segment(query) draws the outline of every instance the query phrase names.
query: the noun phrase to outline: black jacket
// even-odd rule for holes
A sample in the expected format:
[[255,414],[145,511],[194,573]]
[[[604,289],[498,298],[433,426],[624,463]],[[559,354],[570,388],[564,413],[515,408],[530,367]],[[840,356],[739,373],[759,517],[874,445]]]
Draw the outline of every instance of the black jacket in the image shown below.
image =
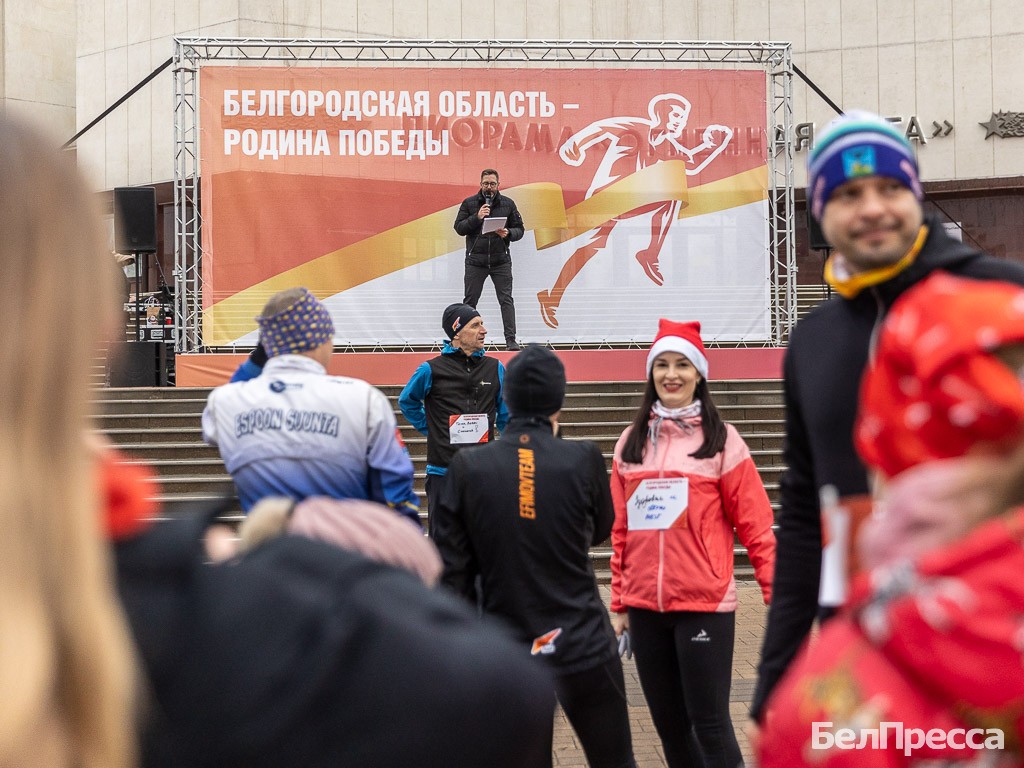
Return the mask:
[[427,464],[446,468],[461,446],[451,444],[449,432],[449,417],[454,414],[487,413],[489,425],[488,440],[493,441],[501,390],[500,363],[497,359],[483,355],[465,355],[460,349],[450,353],[444,353],[428,361],[431,375],[430,389],[425,399],[428,436],[427,447]]
[[234,563],[204,566],[199,541],[203,527],[178,519],[115,547],[119,587],[150,686],[152,702],[142,764],[147,768],[265,768],[335,766],[507,766],[537,765],[549,758],[553,686],[543,670],[528,662],[500,628],[482,623],[459,601],[424,587],[414,576],[327,544],[294,535],[273,539]]
[[784,451],[787,468],[780,481],[781,500],[773,594],[759,669],[759,677],[751,712],[752,717],[759,719],[768,696],[805,638],[817,613],[822,541],[818,494],[823,485],[834,485],[841,496],[867,494],[869,489],[867,473],[852,444],[861,377],[867,364],[872,333],[899,295],[937,269],[964,277],[1003,280],[1024,285],[1024,264],[997,259],[949,237],[939,221],[928,219],[929,233],[921,252],[911,266],[891,280],[868,289],[849,300],[837,296],[815,309],[793,329],[784,364],[786,418]]
[[562,441],[553,435],[547,419],[512,419],[500,442],[461,451],[453,458],[439,510],[434,511],[435,540],[445,564],[443,583],[474,602],[476,575],[481,577],[483,611],[508,621],[526,659],[538,639],[557,630],[562,630],[538,656],[549,659],[560,675],[585,670],[612,659],[616,653],[614,635],[596,583],[588,548],[609,537],[614,515],[606,469],[600,450],[591,442]]
[[513,200],[497,191],[492,201],[490,217],[506,217],[507,238],[501,238],[495,233],[479,234],[484,223],[476,215],[485,202],[484,194],[480,193],[470,196],[463,201],[458,212],[454,226],[455,231],[466,238],[466,263],[474,266],[492,267],[510,260],[509,243],[521,240],[525,231],[523,221]]

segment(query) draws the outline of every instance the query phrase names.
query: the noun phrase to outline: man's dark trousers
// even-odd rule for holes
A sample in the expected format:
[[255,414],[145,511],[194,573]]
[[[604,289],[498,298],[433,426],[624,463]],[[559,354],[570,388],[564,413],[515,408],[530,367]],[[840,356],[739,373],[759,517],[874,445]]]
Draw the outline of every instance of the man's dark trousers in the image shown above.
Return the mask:
[[516,341],[516,327],[514,303],[512,293],[513,286],[512,263],[509,259],[500,264],[489,267],[465,264],[465,295],[463,303],[477,307],[486,278],[490,276],[494,285],[502,317],[504,336],[507,344]]

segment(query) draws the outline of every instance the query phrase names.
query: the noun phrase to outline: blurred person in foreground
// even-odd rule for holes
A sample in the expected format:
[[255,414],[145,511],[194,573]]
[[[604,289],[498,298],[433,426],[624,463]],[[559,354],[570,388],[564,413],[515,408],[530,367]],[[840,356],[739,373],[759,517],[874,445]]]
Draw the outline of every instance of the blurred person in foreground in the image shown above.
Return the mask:
[[1024,473],[1024,289],[1005,283],[969,280],[938,274],[921,283],[895,304],[880,334],[877,356],[864,378],[855,437],[859,453],[875,472],[880,496],[858,539],[859,560],[866,570],[854,578],[846,607],[797,658],[770,700],[758,752],[761,766],[811,766],[1024,765],[1024,579],[1024,488],[1019,479]]
[[825,278],[838,295],[813,310],[793,329],[784,362],[785,428],[784,454],[786,469],[781,478],[773,600],[768,617],[751,714],[755,721],[763,720],[765,701],[810,631],[815,618],[831,616],[831,608],[818,606],[823,544],[819,491],[831,485],[851,510],[866,510],[870,507],[868,474],[852,444],[859,385],[874,339],[890,307],[907,290],[935,272],[1024,284],[1024,265],[992,257],[947,235],[940,219],[926,214],[915,152],[902,132],[878,115],[853,110],[830,122],[818,138],[808,158],[808,206],[834,250],[825,266]]
[[[2,421],[0,580],[0,765],[51,768],[280,768],[284,766],[522,766],[546,754],[554,698],[546,672],[518,657],[518,648],[497,628],[484,624],[459,601],[430,590],[412,573],[306,536],[282,535],[224,563],[210,564],[206,541],[211,514],[184,514],[160,523],[144,471],[87,440],[91,360],[103,331],[116,327],[114,268],[101,243],[98,217],[82,184],[64,158],[24,128],[0,120],[0,230],[2,237]],[[104,532],[114,547],[117,582],[144,674],[136,677],[130,640],[116,597]],[[89,293],[56,291],[61,284],[90,285]],[[138,761],[134,736],[144,718]],[[144,700],[136,720],[135,689]],[[416,529],[396,517],[395,522],[417,536]],[[70,300],[75,323],[67,324]]]
[[[101,521],[103,468],[86,436],[92,411],[89,381],[93,359],[118,325],[116,269],[104,245],[95,204],[67,155],[26,125],[0,118],[0,327],[0,527],[0,733],[0,765],[48,768],[127,768],[135,764],[135,664],[127,627],[114,590],[113,573]],[[89,286],[89,290],[60,290],[61,285]]]

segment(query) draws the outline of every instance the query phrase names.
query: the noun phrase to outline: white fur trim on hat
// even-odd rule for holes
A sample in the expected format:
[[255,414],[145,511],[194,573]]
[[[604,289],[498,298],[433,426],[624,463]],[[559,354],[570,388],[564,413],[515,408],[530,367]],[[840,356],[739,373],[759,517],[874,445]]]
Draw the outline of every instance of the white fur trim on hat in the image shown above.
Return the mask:
[[708,362],[706,356],[692,343],[680,337],[674,336],[663,336],[654,343],[649,352],[646,363],[646,373],[649,378],[656,357],[665,352],[676,352],[687,357],[704,379],[708,379]]

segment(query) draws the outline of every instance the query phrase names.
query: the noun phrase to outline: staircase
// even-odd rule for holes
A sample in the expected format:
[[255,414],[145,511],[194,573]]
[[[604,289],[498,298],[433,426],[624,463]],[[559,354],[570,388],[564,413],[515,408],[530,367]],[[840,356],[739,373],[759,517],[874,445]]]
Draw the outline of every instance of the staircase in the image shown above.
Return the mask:
[[[134,460],[147,463],[159,474],[160,488],[153,490],[168,518],[203,503],[227,497],[236,499],[234,509],[224,517],[229,522],[237,522],[242,517],[231,478],[226,472],[216,449],[202,442],[200,417],[210,390],[205,388],[104,388],[95,390],[100,432]],[[750,448],[773,506],[777,505],[779,479],[782,469],[783,404],[781,382],[775,380],[713,381],[711,389],[724,420],[734,424]],[[563,438],[594,440],[601,448],[609,465],[615,441],[634,416],[642,387],[640,383],[601,383],[569,383],[561,418]],[[426,438],[411,428],[396,408],[400,386],[379,387],[394,404],[401,433],[413,459],[416,490],[424,500]],[[606,578],[610,547],[602,545],[591,550],[597,571]],[[737,543],[737,576],[751,575],[745,552]]]
[[819,304],[831,297],[834,293],[827,285],[819,284],[807,284],[797,286],[797,319],[800,320]]

